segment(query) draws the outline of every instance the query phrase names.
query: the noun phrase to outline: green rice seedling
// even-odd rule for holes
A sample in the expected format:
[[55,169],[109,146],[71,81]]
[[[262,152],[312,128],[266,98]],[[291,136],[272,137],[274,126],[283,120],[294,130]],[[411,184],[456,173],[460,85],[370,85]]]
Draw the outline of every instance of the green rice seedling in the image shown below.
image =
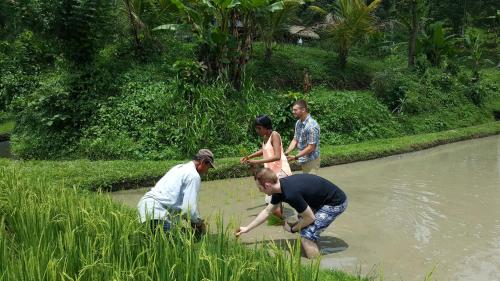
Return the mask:
[[284,219],[279,217],[274,214],[272,214],[268,217],[267,221],[267,225],[274,226],[280,226],[284,225],[285,221]]

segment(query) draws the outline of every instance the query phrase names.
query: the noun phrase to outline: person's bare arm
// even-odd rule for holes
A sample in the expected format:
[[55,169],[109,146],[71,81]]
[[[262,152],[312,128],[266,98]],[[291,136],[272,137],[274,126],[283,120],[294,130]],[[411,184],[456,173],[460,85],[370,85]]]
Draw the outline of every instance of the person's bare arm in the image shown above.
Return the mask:
[[246,163],[252,158],[258,157],[263,155],[262,149],[259,150],[254,153],[247,156],[243,157],[240,159],[240,163],[242,164]]
[[241,226],[236,230],[235,234],[238,238],[241,234],[246,233],[255,228],[261,224],[266,221],[266,220],[269,216],[271,214],[276,210],[279,205],[279,204],[275,205],[269,204],[268,206],[259,213],[255,219],[246,226]]
[[304,156],[305,156],[315,151],[316,147],[316,144],[308,144],[304,150],[300,151],[297,155],[293,156],[289,156],[286,158],[290,161],[296,160],[301,157]]
[[305,210],[304,212],[300,213],[301,218],[298,223],[292,226],[286,223],[283,227],[286,231],[294,233],[297,232],[306,227],[315,221],[315,216],[311,208],[308,206]]

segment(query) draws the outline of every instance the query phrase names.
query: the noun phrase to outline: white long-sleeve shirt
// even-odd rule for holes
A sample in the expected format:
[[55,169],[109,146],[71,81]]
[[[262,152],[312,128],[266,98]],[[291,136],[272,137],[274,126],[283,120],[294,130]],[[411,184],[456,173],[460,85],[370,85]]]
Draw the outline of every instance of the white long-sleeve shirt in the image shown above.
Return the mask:
[[191,221],[196,222],[200,219],[197,209],[197,198],[201,182],[201,178],[196,169],[194,162],[190,161],[188,163],[177,165],[172,168],[159,180],[155,186],[142,197],[138,204],[138,209],[141,222],[144,222],[148,219],[169,220],[168,215],[181,213],[184,215],[190,214]]

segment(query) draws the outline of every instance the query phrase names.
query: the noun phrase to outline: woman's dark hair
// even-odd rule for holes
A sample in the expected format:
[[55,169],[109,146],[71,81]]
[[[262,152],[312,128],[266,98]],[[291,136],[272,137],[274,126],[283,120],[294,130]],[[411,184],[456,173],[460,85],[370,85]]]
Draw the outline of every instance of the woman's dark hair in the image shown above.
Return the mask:
[[272,130],[272,121],[270,117],[266,115],[260,115],[256,117],[255,121],[254,126],[261,126],[267,129]]

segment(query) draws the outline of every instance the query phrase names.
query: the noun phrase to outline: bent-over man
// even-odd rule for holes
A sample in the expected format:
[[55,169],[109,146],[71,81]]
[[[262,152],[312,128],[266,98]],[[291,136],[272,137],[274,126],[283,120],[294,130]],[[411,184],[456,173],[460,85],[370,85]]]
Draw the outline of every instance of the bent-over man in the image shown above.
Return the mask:
[[263,223],[274,210],[278,207],[280,202],[286,202],[298,212],[300,219],[294,226],[285,222],[284,229],[292,233],[300,232],[302,247],[307,258],[316,258],[320,253],[317,243],[320,237],[320,233],[330,225],[347,207],[347,198],[344,192],[334,184],[323,178],[315,175],[307,174],[298,174],[279,179],[269,168],[265,168],[258,171],[255,176],[256,183],[260,191],[268,195],[272,195],[271,202],[264,210],[262,210],[255,219],[246,226],[240,226],[236,232],[236,236],[246,233]]
[[142,197],[138,204],[138,208],[140,219],[142,223],[150,222],[153,228],[159,225],[167,232],[177,221],[179,217],[189,218],[194,228],[198,230],[204,230],[204,225],[203,221],[200,217],[197,209],[198,195],[201,183],[201,174],[206,174],[210,168],[214,168],[214,157],[212,152],[207,149],[201,149],[195,156],[192,161],[174,166],[159,180],[155,186]]

